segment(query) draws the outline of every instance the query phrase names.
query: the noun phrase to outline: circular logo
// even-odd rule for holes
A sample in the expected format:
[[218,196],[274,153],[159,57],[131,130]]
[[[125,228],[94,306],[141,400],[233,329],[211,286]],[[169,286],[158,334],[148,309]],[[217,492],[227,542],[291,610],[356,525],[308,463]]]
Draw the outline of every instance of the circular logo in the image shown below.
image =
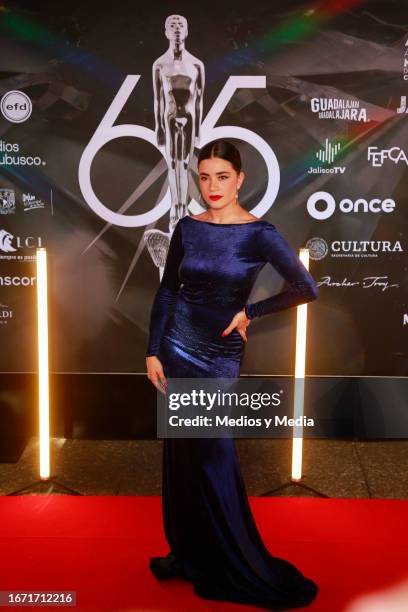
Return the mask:
[[[334,212],[336,207],[336,203],[334,197],[330,194],[323,191],[319,191],[310,196],[307,203],[307,209],[310,215],[314,218],[319,220],[323,220],[328,218],[332,216]],[[319,211],[316,207],[316,203],[320,201],[324,202],[326,206],[325,210]]]
[[1,111],[4,117],[8,120],[14,123],[21,123],[25,121],[30,117],[32,110],[32,103],[29,97],[24,92],[16,90],[12,90],[3,95],[0,105]]
[[319,237],[314,237],[308,240],[306,244],[306,248],[308,248],[310,257],[313,260],[321,260],[327,255],[328,251],[328,247],[327,242],[323,239]]

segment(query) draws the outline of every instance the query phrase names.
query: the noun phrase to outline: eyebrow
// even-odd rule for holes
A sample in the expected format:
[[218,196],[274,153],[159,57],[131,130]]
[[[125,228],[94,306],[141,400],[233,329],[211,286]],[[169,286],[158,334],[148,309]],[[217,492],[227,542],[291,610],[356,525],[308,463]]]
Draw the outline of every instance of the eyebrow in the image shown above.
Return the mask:
[[[230,173],[227,171],[220,171],[222,172],[217,172],[216,175],[225,174],[229,175]],[[204,172],[203,172],[199,174],[201,175],[200,176],[206,175],[204,176],[209,176],[209,174]]]

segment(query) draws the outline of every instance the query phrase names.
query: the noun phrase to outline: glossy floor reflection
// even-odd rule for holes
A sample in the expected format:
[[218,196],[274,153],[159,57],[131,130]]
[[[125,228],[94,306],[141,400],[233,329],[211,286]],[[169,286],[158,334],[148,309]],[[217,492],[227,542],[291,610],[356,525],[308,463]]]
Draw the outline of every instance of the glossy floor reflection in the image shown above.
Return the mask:
[[[305,440],[303,447],[303,483],[328,497],[408,499],[408,441],[373,441]],[[161,495],[161,462],[162,440],[68,440],[52,438],[51,450],[52,473],[62,483],[86,495]],[[307,497],[316,495],[312,491],[293,485],[274,492],[281,485],[290,480],[291,440],[261,439],[235,440],[248,495],[274,495]],[[17,463],[0,463],[0,495],[8,494],[29,484],[38,478],[38,438],[32,436]]]

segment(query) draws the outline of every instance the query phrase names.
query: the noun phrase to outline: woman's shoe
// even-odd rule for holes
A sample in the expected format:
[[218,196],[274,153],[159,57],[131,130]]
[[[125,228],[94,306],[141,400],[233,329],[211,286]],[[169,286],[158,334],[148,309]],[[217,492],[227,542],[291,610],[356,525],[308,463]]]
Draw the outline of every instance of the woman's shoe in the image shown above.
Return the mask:
[[158,580],[162,580],[177,576],[183,577],[182,567],[171,552],[167,556],[163,557],[155,557],[151,558],[149,566],[152,572]]

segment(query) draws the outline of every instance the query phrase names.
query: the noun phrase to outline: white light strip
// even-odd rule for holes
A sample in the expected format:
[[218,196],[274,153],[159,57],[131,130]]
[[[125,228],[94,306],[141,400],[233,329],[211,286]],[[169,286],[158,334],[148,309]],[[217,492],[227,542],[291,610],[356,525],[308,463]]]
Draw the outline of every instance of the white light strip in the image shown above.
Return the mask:
[[37,313],[38,335],[38,373],[39,395],[39,429],[40,451],[40,478],[45,480],[50,478],[50,436],[49,413],[49,370],[48,347],[48,318],[47,295],[47,257],[45,248],[39,248],[36,252],[37,274]]
[[[306,349],[307,317],[307,304],[302,304],[297,307],[296,340],[295,373],[294,398],[294,419],[301,417],[301,421],[303,424],[304,406],[304,382],[305,371]],[[302,477],[302,460],[303,438],[304,437],[293,437],[292,446],[292,481],[300,481]],[[309,249],[301,248],[299,254],[299,258],[307,270],[309,269]],[[298,436],[303,430],[303,425],[294,427]]]

